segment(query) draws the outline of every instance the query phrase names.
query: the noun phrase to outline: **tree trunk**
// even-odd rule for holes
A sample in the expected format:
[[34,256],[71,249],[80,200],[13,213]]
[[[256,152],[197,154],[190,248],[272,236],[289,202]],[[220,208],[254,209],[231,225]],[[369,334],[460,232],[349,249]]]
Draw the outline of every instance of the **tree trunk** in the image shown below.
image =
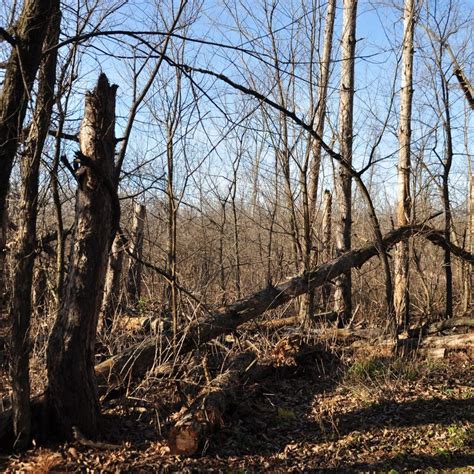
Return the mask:
[[[445,133],[445,155],[443,163],[442,188],[442,196],[445,218],[444,234],[446,239],[450,238],[452,226],[452,219],[449,190],[449,177],[453,159],[453,148],[451,122],[451,116],[449,94],[449,85],[441,67],[441,57],[439,66],[440,70],[442,85],[442,94],[444,109],[444,121],[443,125]],[[451,258],[451,253],[449,249],[444,249],[445,286],[445,317],[449,319],[453,317],[453,280]]]
[[[329,261],[332,257],[331,253],[332,231],[332,195],[329,190],[325,190],[324,194],[323,207],[322,230],[322,243],[321,254],[324,262]],[[322,300],[323,306],[326,310],[329,302],[331,291],[331,283],[327,282],[322,286]]]
[[[353,119],[354,74],[356,35],[357,0],[343,0],[343,27],[341,50],[341,74],[339,123],[340,147],[342,158],[348,164],[352,165]],[[351,246],[352,213],[352,194],[351,177],[345,167],[339,165],[336,183],[336,192],[338,207],[336,226],[336,249],[337,255],[341,255],[350,250]],[[352,311],[351,284],[351,271],[349,270],[336,279],[335,302],[335,310],[339,315],[338,327],[344,327],[350,319]]]
[[[471,163],[468,203],[468,212],[467,235],[468,246],[467,247],[471,253],[474,253],[474,173],[473,166]],[[470,308],[473,305],[474,299],[473,293],[474,289],[474,270],[469,266],[465,269],[464,286],[464,299],[463,308],[465,313],[469,315]]]
[[[14,276],[9,318],[12,322],[12,344],[11,353],[13,426],[16,441],[14,446],[21,450],[26,449],[30,441],[31,423],[30,400],[29,359],[31,344],[29,338],[29,329],[32,309],[31,302],[32,292],[33,270],[37,244],[36,231],[38,196],[39,172],[43,146],[49,130],[50,119],[54,100],[54,88],[56,77],[57,51],[55,49],[44,58],[39,75],[39,84],[35,109],[21,165],[22,187],[19,208],[18,228],[16,233],[13,256]],[[59,7],[53,14],[44,43],[45,49],[56,44],[59,37],[60,21]]]
[[8,223],[8,216],[7,207],[5,207],[2,218],[0,218],[0,311],[4,312],[3,311],[6,306],[8,298],[7,286],[8,276],[8,269],[6,256],[7,254],[6,243],[7,245]]
[[[336,0],[329,0],[327,5],[323,52],[320,69],[320,78],[318,82],[318,102],[316,110],[312,111],[316,125],[316,131],[319,136],[323,136],[325,127],[327,94],[329,83],[334,24],[336,8]],[[308,193],[308,209],[305,213],[305,238],[306,242],[305,249],[306,254],[305,259],[305,270],[307,270],[317,263],[318,254],[315,253],[313,248],[315,240],[314,235],[316,220],[316,208],[321,160],[322,150],[320,142],[311,137],[310,140],[313,145],[313,154],[310,166]],[[314,311],[314,292],[310,292],[303,296],[301,304],[300,318],[304,321],[308,317],[312,315]],[[311,258],[311,251],[317,258]]]
[[59,434],[64,437],[71,437],[73,426],[87,437],[97,436],[100,411],[94,373],[95,338],[109,251],[118,225],[120,214],[114,179],[115,115],[115,100],[117,85],[110,86],[106,74],[100,74],[96,89],[86,94],[84,116],[80,131],[80,142],[81,152],[77,155],[82,164],[77,172],[77,180],[75,229],[68,283],[65,290],[63,301],[48,344],[47,359],[49,385],[47,389],[48,406]]
[[143,248],[144,228],[146,213],[146,206],[137,202],[134,207],[134,216],[133,220],[130,250],[131,254],[137,258],[129,258],[129,265],[127,281],[127,286],[128,300],[129,304],[133,306],[137,304],[140,298],[141,282],[142,265],[139,260],[142,260]]
[[[397,216],[397,226],[404,226],[409,224],[411,211],[410,179],[411,127],[413,84],[413,58],[414,48],[413,43],[415,18],[415,11],[414,0],[405,0],[404,11],[404,30],[402,64],[402,74],[400,98],[399,160],[398,167],[398,193]],[[409,322],[409,253],[408,240],[397,244],[394,262],[394,305],[397,324],[407,326]]]
[[120,285],[123,263],[124,250],[125,240],[123,235],[117,232],[109,255],[108,266],[105,281],[104,294],[101,311],[101,317],[104,329],[109,332],[112,327],[114,318],[118,310],[120,302]]
[[6,208],[6,201],[12,167],[24,121],[27,105],[41,59],[44,40],[50,19],[59,8],[59,0],[25,0],[22,11],[15,28],[15,36],[9,40],[13,42],[11,53],[6,65],[6,69],[3,81],[3,87],[0,100],[0,222],[2,222]]
[[32,299],[32,306],[37,317],[41,318],[47,311],[47,295],[48,291],[46,270],[37,259],[37,264],[36,268],[34,272],[33,280]]

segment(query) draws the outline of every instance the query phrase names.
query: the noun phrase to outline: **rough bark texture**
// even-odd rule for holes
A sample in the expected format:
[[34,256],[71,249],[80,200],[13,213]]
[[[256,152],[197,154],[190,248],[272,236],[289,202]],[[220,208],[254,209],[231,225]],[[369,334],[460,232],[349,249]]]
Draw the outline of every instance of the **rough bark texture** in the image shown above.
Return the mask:
[[41,59],[41,54],[44,40],[50,19],[59,8],[59,0],[25,0],[21,14],[15,28],[14,45],[7,63],[0,100],[0,223],[2,221],[5,210],[10,178],[13,162],[17,149],[20,133],[22,129],[28,101]]
[[[21,450],[26,448],[30,441],[31,422],[30,403],[29,358],[31,344],[29,338],[29,329],[32,309],[31,302],[32,292],[33,270],[37,244],[36,236],[39,172],[43,146],[48,133],[54,97],[54,88],[56,77],[57,52],[53,51],[45,57],[40,68],[37,99],[26,145],[21,164],[22,187],[19,205],[18,227],[15,237],[13,257],[13,283],[10,307],[10,319],[12,323],[11,361],[13,424],[17,448]],[[59,9],[52,16],[44,44],[45,49],[57,43],[60,25],[60,14]]]
[[8,280],[8,275],[7,277],[8,270],[6,256],[7,233],[8,231],[8,213],[5,207],[2,218],[0,218],[0,311],[3,310],[6,305],[7,301],[7,289],[6,285]]
[[134,215],[132,229],[132,233],[130,241],[130,253],[137,258],[129,258],[129,264],[127,280],[127,285],[128,301],[130,305],[136,305],[140,298],[142,265],[140,261],[142,260],[143,249],[144,227],[146,215],[146,209],[145,205],[136,202],[134,209]]
[[104,295],[102,303],[101,316],[105,330],[109,330],[112,328],[114,316],[117,314],[120,302],[120,285],[123,263],[124,250],[125,240],[123,235],[117,232],[109,255],[108,266],[105,281]]
[[[400,99],[400,118],[399,141],[400,149],[398,167],[398,187],[397,226],[406,226],[410,221],[411,206],[410,185],[410,174],[411,124],[413,88],[413,57],[414,49],[413,45],[415,14],[414,0],[405,0],[404,11],[404,30],[402,64],[402,73]],[[408,240],[400,243],[396,246],[394,265],[394,304],[397,323],[404,326],[408,325],[409,319],[409,253]]]
[[[355,59],[357,0],[343,0],[343,28],[341,44],[341,72],[339,121],[340,153],[344,161],[351,165],[352,160],[354,79],[354,67]],[[338,210],[336,224],[336,247],[337,255],[341,255],[351,250],[352,206],[352,182],[350,174],[344,166],[339,166],[337,179],[335,184]],[[349,269],[335,280],[335,310],[339,315],[339,327],[344,326],[350,318],[352,311],[351,284],[351,271]]]
[[96,89],[86,94],[84,117],[80,128],[81,166],[77,172],[78,188],[76,194],[76,208],[74,240],[68,282],[61,307],[49,341],[47,359],[49,384],[47,390],[48,405],[59,434],[70,438],[74,426],[87,437],[97,436],[99,416],[99,404],[94,375],[95,338],[107,264],[107,258],[118,221],[114,191],[115,99],[117,85],[110,86],[105,74],[100,74]]
[[[269,286],[210,315],[197,320],[190,325],[179,340],[179,353],[184,354],[207,342],[221,335],[230,333],[242,324],[251,320],[262,314],[266,311],[280,306],[310,290],[318,287],[354,267],[359,267],[371,258],[379,253],[377,244],[373,243],[364,247],[350,251],[343,255],[310,271],[289,280],[276,286]],[[156,342],[153,337],[127,349],[121,354],[111,358],[96,366],[96,373],[99,385],[105,390],[120,387],[126,380],[140,378],[153,366],[155,358]],[[474,265],[474,255],[460,248],[445,240],[442,233],[421,225],[414,225],[395,230],[386,235],[382,242],[387,249],[404,239],[408,238],[413,235],[421,235],[436,245],[444,248],[449,247],[452,253]]]

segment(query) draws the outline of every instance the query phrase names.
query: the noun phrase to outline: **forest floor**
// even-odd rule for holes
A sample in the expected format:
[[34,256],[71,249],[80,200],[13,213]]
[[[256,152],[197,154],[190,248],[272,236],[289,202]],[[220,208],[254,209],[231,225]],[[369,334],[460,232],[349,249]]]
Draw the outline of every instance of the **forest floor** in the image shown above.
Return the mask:
[[364,471],[394,473],[408,470],[412,472],[474,472],[474,361],[472,352],[451,352],[446,359],[437,361],[409,360],[387,356],[368,345],[355,351],[339,351],[337,356],[324,358],[300,365],[276,363],[271,373],[257,383],[250,383],[240,389],[225,416],[223,428],[213,435],[197,457],[170,456],[166,438],[172,414],[180,407],[179,391],[174,382],[149,379],[133,396],[104,404],[104,438],[114,446],[87,446],[79,442],[35,448],[21,455],[0,457],[0,470],[7,472],[213,472],[235,473],[258,472],[356,472]]

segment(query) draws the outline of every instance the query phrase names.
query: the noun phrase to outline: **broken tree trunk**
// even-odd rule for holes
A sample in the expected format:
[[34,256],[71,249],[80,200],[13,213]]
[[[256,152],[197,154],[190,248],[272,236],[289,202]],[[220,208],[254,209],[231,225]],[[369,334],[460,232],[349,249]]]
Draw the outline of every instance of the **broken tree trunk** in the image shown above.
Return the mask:
[[[276,286],[270,286],[221,309],[190,324],[178,340],[179,354],[184,354],[205,343],[221,335],[230,333],[238,327],[262,314],[266,311],[280,306],[310,290],[318,287],[354,267],[359,267],[378,253],[377,245],[373,243],[364,247],[350,251],[331,261]],[[99,385],[104,389],[121,387],[127,380],[141,378],[153,365],[155,360],[156,342],[154,338],[150,338],[95,366]],[[382,242],[387,249],[404,239],[414,235],[421,235],[436,245],[449,248],[453,254],[473,264],[474,255],[446,241],[441,233],[424,225],[411,225],[392,231],[386,235]]]
[[[399,155],[398,170],[398,191],[397,214],[397,226],[405,226],[410,222],[411,206],[410,179],[411,130],[413,87],[413,59],[414,51],[413,42],[416,14],[414,0],[404,0],[404,28],[402,62],[402,72],[400,98]],[[409,251],[408,242],[404,241],[396,245],[394,263],[394,304],[396,321],[399,326],[407,327],[409,322]]]
[[90,438],[97,436],[100,409],[94,374],[95,340],[107,264],[107,256],[119,223],[120,211],[114,183],[115,109],[116,85],[110,85],[105,74],[101,74],[94,90],[86,94],[84,116],[80,131],[80,152],[77,157],[81,164],[76,174],[77,178],[75,229],[68,284],[65,291],[63,303],[52,331],[48,346],[47,359],[48,376],[47,403],[59,435],[66,438],[72,438],[72,428],[77,427],[81,433]]
[[448,350],[462,350],[474,348],[474,332],[464,334],[457,334],[446,336],[430,336],[423,338],[411,338],[403,340],[399,340],[396,346],[397,353],[405,355],[411,354],[415,352],[422,356],[435,359],[443,358]]
[[134,213],[132,229],[132,233],[130,241],[130,252],[135,258],[129,258],[129,264],[127,280],[127,287],[128,301],[129,305],[133,306],[137,304],[140,298],[142,265],[141,262],[143,250],[144,227],[146,214],[146,206],[137,202],[134,207]]
[[[353,128],[353,106],[355,90],[354,81],[356,34],[357,0],[343,0],[343,19],[341,45],[341,72],[339,112],[340,146],[340,153],[346,163],[352,166]],[[337,213],[335,235],[337,255],[342,255],[351,250],[352,214],[352,178],[346,167],[340,164],[335,179],[335,185],[337,201]],[[350,320],[352,313],[352,290],[351,267],[338,276],[335,282],[334,305],[334,310],[339,316],[338,326],[343,328]]]
[[105,281],[104,293],[101,311],[101,318],[104,330],[109,332],[112,327],[114,318],[119,307],[120,301],[120,284],[123,262],[125,239],[123,235],[119,231],[115,237],[108,259],[108,266]]

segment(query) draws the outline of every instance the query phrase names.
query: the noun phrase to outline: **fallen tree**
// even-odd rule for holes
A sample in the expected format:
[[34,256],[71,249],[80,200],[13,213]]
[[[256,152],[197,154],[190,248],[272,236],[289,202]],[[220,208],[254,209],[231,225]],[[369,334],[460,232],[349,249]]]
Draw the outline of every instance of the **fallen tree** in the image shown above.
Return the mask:
[[[378,254],[376,242],[360,248],[350,251],[331,261],[321,265],[313,270],[294,277],[276,286],[268,286],[247,297],[196,320],[184,329],[178,340],[177,355],[183,355],[219,336],[231,333],[241,325],[259,316],[268,310],[276,308],[303,294],[316,288],[352,268],[361,266],[370,259]],[[154,337],[150,337],[119,354],[95,366],[95,370],[99,392],[103,395],[111,391],[117,393],[131,381],[142,378],[154,365],[156,352],[156,341]],[[436,245],[450,250],[452,254],[474,265],[474,255],[446,240],[441,232],[423,225],[412,225],[396,229],[388,233],[383,240],[383,244],[387,250],[396,244],[413,236],[421,236]],[[0,446],[4,447],[11,427],[11,410],[0,413]]]
[[[321,265],[313,270],[294,277],[276,286],[268,286],[247,297],[196,320],[186,327],[178,339],[179,343],[178,354],[182,355],[219,336],[233,332],[241,325],[259,316],[268,310],[274,309],[307,292],[319,287],[352,268],[361,266],[370,259],[378,254],[378,247],[375,242],[360,248],[350,251],[331,261]],[[156,343],[155,338],[151,337],[96,366],[96,373],[99,389],[103,392],[120,387],[134,379],[140,379],[153,367],[155,360]],[[450,250],[452,254],[474,265],[474,255],[446,240],[441,232],[422,224],[402,227],[389,232],[383,239],[383,246],[388,249],[399,242],[416,235],[421,236],[436,245]]]

